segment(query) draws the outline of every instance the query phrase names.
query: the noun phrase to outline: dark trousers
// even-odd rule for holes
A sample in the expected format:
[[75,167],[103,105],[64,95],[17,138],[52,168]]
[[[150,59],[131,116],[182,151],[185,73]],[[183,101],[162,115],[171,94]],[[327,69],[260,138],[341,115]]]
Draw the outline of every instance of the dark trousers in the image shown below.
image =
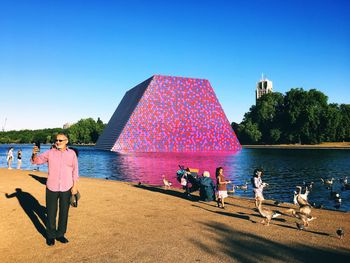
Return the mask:
[[[46,230],[47,234],[47,238],[58,238],[63,236],[66,232],[68,219],[68,215],[69,207],[70,203],[71,191],[69,190],[65,192],[53,192],[46,188],[46,198],[47,220]],[[57,209],[59,208],[58,226],[56,230],[56,223]]]

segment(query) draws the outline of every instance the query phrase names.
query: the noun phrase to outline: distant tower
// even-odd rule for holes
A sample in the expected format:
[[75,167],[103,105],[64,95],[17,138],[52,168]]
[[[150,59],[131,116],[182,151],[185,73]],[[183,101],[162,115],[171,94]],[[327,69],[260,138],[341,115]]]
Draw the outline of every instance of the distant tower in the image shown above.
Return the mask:
[[262,95],[273,92],[273,86],[272,81],[271,81],[264,77],[263,73],[262,76],[261,80],[257,83],[256,90],[256,102]]
[[67,129],[71,127],[71,124],[70,123],[66,123],[63,125],[63,129]]

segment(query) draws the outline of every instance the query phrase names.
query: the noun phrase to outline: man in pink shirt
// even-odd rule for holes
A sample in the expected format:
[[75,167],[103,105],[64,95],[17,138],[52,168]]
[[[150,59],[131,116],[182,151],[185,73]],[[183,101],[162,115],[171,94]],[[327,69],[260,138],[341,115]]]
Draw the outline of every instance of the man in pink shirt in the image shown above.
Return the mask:
[[[47,238],[46,243],[50,246],[54,245],[56,240],[62,243],[68,243],[69,241],[64,236],[66,232],[68,219],[68,214],[70,202],[70,197],[78,192],[77,183],[79,177],[78,172],[78,160],[75,152],[67,147],[68,139],[67,135],[63,133],[59,133],[56,138],[55,147],[37,156],[39,149],[36,145],[33,149],[32,164],[41,164],[48,163],[48,177],[46,185],[46,198],[47,220],[46,226]],[[58,208],[59,210],[58,226],[56,229],[56,218]]]

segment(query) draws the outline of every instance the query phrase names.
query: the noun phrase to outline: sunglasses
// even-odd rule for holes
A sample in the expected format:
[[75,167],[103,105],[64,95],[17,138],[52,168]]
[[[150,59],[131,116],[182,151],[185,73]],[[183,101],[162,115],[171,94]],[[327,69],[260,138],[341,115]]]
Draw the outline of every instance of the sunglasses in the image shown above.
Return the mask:
[[66,141],[66,139],[56,139],[56,142],[61,142]]

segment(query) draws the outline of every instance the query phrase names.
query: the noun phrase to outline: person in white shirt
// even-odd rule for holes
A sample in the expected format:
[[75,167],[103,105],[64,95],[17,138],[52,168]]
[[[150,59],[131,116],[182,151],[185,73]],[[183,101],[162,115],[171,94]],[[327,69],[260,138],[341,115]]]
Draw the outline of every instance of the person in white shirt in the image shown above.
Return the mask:
[[7,161],[8,169],[12,169],[12,167],[11,167],[14,156],[13,155],[13,149],[14,151],[13,147],[10,147],[7,153]]

